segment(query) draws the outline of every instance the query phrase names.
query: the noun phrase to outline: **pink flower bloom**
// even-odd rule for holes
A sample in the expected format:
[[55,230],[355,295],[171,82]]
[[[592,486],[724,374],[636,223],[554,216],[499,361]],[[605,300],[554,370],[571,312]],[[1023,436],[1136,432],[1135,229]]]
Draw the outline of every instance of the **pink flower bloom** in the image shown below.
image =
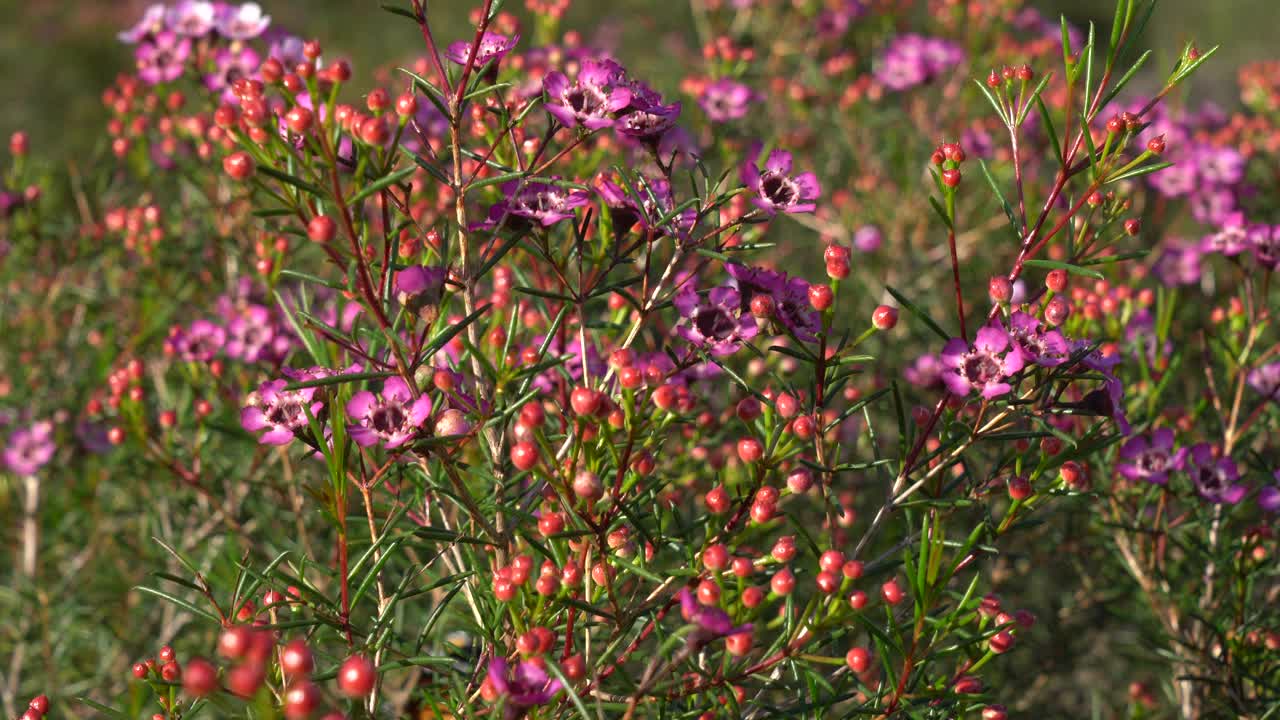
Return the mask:
[[347,403],[348,431],[352,438],[359,446],[366,447],[381,441],[387,449],[394,449],[411,440],[427,420],[432,410],[432,400],[424,393],[414,400],[407,384],[400,377],[390,377],[385,382],[380,395],[367,391],[356,392]]
[[176,33],[189,37],[202,37],[214,29],[216,18],[216,10],[212,2],[201,0],[182,0],[166,11],[165,22],[168,29]]
[[514,720],[525,716],[531,708],[547,704],[561,691],[563,686],[559,680],[551,678],[544,668],[532,661],[519,661],[512,672],[505,659],[496,657],[490,660],[487,669],[487,677],[490,684],[504,699],[504,720]]
[[33,475],[51,460],[56,448],[53,437],[53,424],[49,421],[37,421],[27,427],[16,430],[11,434],[2,456],[5,465],[13,473],[23,476]]
[[976,389],[984,398],[989,399],[1009,393],[1013,387],[1006,380],[1012,375],[1022,369],[1025,363],[1021,352],[1011,347],[1009,335],[1003,328],[993,325],[979,329],[974,342],[970,344],[960,338],[954,338],[945,345],[939,356],[945,369],[942,375],[943,382],[954,395],[965,396]]
[[249,40],[257,37],[263,33],[270,24],[271,17],[263,14],[261,6],[254,2],[248,2],[238,6],[226,5],[218,7],[215,16],[216,29],[222,35],[233,40]]
[[[494,61],[499,61],[513,49],[520,39],[519,35],[508,37],[492,32],[485,32],[476,50],[474,65],[478,68]],[[450,44],[447,48],[445,54],[446,58],[460,65],[467,64],[470,54],[473,40],[461,40]]]
[[118,33],[118,39],[122,42],[128,44],[136,44],[148,36],[158,33],[165,27],[166,6],[160,3],[149,5],[145,10],[142,17],[132,28]]
[[814,211],[821,192],[819,182],[811,171],[792,176],[792,156],[788,151],[772,150],[763,167],[756,167],[760,149],[756,148],[752,158],[742,165],[741,176],[744,185],[757,194],[751,201],[766,214],[771,216],[778,212],[791,213],[809,213]]
[[1192,462],[1189,469],[1195,488],[1202,498],[1211,503],[1218,504],[1234,504],[1239,502],[1247,492],[1246,487],[1237,483],[1239,472],[1235,462],[1229,457],[1215,458],[1211,446],[1206,443],[1200,443],[1189,449]]
[[312,417],[319,417],[324,407],[323,403],[313,398],[317,389],[313,387],[287,391],[288,380],[280,379],[262,383],[256,392],[251,394],[241,412],[241,426],[249,432],[260,433],[259,442],[263,444],[284,445],[292,441],[297,432],[309,427],[308,410]]

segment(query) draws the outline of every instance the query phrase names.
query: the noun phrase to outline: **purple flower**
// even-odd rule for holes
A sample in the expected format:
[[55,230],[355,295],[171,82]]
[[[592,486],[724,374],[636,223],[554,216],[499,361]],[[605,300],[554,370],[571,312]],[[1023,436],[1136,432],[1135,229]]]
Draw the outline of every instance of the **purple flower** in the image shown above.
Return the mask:
[[32,476],[51,460],[56,448],[53,436],[53,423],[47,420],[35,422],[26,427],[15,430],[10,436],[2,456],[4,463],[12,473],[23,476]]
[[1271,400],[1280,402],[1280,362],[1274,362],[1254,369],[1247,375],[1247,382],[1258,393]]
[[928,82],[963,62],[965,53],[958,45],[940,38],[931,38],[911,33],[897,36],[882,55],[874,71],[875,78],[889,90],[903,91]]
[[1190,285],[1200,282],[1202,271],[1202,260],[1204,253],[1197,245],[1171,240],[1164,248],[1152,267],[1152,271],[1162,284],[1167,286]]
[[752,103],[758,100],[758,96],[750,87],[727,78],[723,78],[705,86],[698,102],[710,120],[719,124],[746,117]]
[[1201,248],[1205,253],[1218,252],[1227,256],[1234,256],[1248,249],[1250,244],[1251,227],[1245,220],[1242,212],[1235,212],[1228,215],[1217,232],[1204,238]]
[[1228,457],[1215,459],[1213,451],[1208,443],[1200,443],[1189,449],[1192,462],[1189,471],[1196,489],[1202,498],[1214,504],[1235,504],[1243,498],[1246,492],[1245,486],[1238,484],[1239,472],[1234,461]]
[[1280,263],[1280,225],[1275,226],[1259,225],[1254,227],[1249,237],[1251,249],[1255,259],[1260,265],[1269,271],[1274,271]]
[[276,58],[287,68],[293,68],[298,64],[305,61],[304,49],[305,41],[300,37],[277,30],[270,30],[267,34],[273,36],[268,47],[268,56]]
[[617,236],[623,235],[638,221],[644,228],[654,230],[656,234],[682,238],[686,238],[696,222],[697,211],[689,207],[674,217],[669,217],[676,206],[669,181],[664,178],[646,179],[634,188],[638,197],[632,197],[624,188],[610,180],[601,178],[596,188],[610,210]]
[[405,380],[398,377],[390,377],[384,383],[381,393],[376,396],[371,391],[361,391],[354,394],[348,402],[346,408],[348,419],[352,421],[347,430],[354,441],[363,448],[382,441],[387,449],[397,448],[412,438],[427,420],[432,410],[432,402],[428,394],[421,394],[415,401]]
[[190,37],[202,37],[210,32],[214,28],[216,20],[216,10],[213,3],[202,0],[182,0],[167,10],[165,17],[165,22],[168,29],[178,34]]
[[1014,346],[1022,352],[1025,360],[1046,367],[1053,367],[1065,363],[1070,354],[1066,338],[1058,330],[1046,328],[1034,317],[1026,313],[1019,311],[1012,314],[1009,321],[1009,334]]
[[162,31],[152,36],[151,41],[140,44],[135,51],[135,56],[138,75],[143,81],[153,85],[164,82],[172,82],[182,75],[186,66],[186,61],[190,54],[190,41],[167,31]]
[[712,355],[723,356],[736,352],[741,343],[754,337],[759,332],[755,319],[741,310],[741,296],[737,289],[727,285],[714,288],[704,297],[700,297],[692,283],[686,283],[672,301],[682,316],[676,329],[678,334],[687,341],[704,349]]
[[254,2],[248,2],[238,6],[226,5],[218,6],[215,16],[215,23],[217,31],[223,36],[233,40],[249,40],[257,37],[263,33],[270,24],[271,20],[270,16],[264,15],[261,6]]
[[932,353],[927,353],[918,357],[909,365],[903,371],[904,378],[913,385],[928,389],[942,386],[942,374],[945,368],[939,355]]
[[1150,185],[1166,197],[1176,197],[1188,195],[1199,187],[1197,170],[1193,162],[1180,162],[1148,176]]
[[1258,504],[1265,512],[1275,512],[1280,511],[1280,470],[1276,470],[1273,476],[1276,483],[1265,487],[1260,491],[1258,498]]
[[1204,181],[1218,185],[1232,185],[1241,181],[1244,175],[1245,158],[1238,150],[1228,147],[1213,147],[1201,145],[1197,146],[1195,155],[1200,176]]
[[214,323],[202,319],[195,321],[186,329],[178,333],[171,339],[172,347],[176,355],[185,361],[198,362],[207,362],[213,359],[226,343],[226,332],[224,328]]
[[310,387],[297,390],[286,390],[288,380],[280,379],[263,383],[255,393],[251,393],[241,413],[241,425],[247,431],[261,434],[258,441],[263,444],[286,445],[294,439],[295,433],[309,427],[308,410],[312,418],[319,417],[324,407],[323,403],[314,398],[316,388]]
[[643,142],[656,143],[673,127],[681,111],[681,103],[664,104],[660,95],[641,83],[633,82],[628,86],[631,98],[627,106],[619,111],[619,116],[614,125],[616,132],[624,137]]
[[583,190],[565,187],[555,184],[533,181],[528,182],[512,181],[501,186],[506,197],[490,208],[487,221],[480,228],[493,228],[500,224],[511,224],[512,218],[536,221],[543,227],[549,227],[563,220],[574,218],[574,209],[589,204],[589,194]]
[[1024,362],[1022,353],[1011,346],[1009,334],[1001,327],[992,324],[979,329],[972,345],[961,338],[954,338],[945,345],[940,355],[944,370],[942,377],[944,384],[955,395],[966,396],[973,390],[979,391],[984,398],[989,399],[1009,393],[1013,387],[1007,382],[1008,377],[1022,369]]
[[681,613],[686,622],[696,625],[697,629],[690,637],[690,642],[696,647],[702,647],[713,640],[728,636],[751,631],[753,626],[749,624],[735,626],[727,613],[718,607],[706,606],[699,603],[688,587],[683,587],[678,595],[681,606]]
[[1190,199],[1190,204],[1193,217],[1199,222],[1208,225],[1220,225],[1226,221],[1230,215],[1238,210],[1238,205],[1236,194],[1230,190],[1224,188],[1214,189],[1206,188],[1194,194]]
[[770,296],[773,306],[773,318],[802,341],[815,341],[821,328],[821,314],[812,307],[808,297],[809,283],[801,277],[790,277],[785,273],[761,267],[750,267],[737,263],[730,263],[725,266],[731,278],[729,285],[740,293],[740,312],[748,314],[753,299],[759,295]]
[[495,657],[489,661],[487,669],[487,678],[492,688],[505,698],[504,705],[504,720],[514,720],[525,716],[531,708],[549,703],[561,690],[563,686],[558,679],[552,679],[542,666],[532,661],[524,660],[517,663],[514,671],[510,671],[506,659]]
[[251,305],[237,313],[227,324],[227,341],[224,348],[227,356],[250,363],[279,359],[288,353],[290,346],[289,338],[276,325],[271,313],[265,306]]
[[1117,471],[1130,480],[1143,480],[1154,484],[1165,485],[1170,472],[1184,469],[1187,450],[1183,448],[1174,450],[1174,432],[1168,428],[1161,428],[1153,431],[1148,435],[1133,436],[1122,445],[1119,451],[1119,458],[1122,462],[1117,463]]
[[771,151],[762,169],[755,166],[760,152],[758,148],[751,159],[742,165],[741,172],[742,183],[757,194],[751,201],[770,217],[780,211],[786,213],[804,213],[813,212],[820,194],[820,186],[815,175],[809,171],[792,177],[792,155],[788,152],[777,150]]
[[132,28],[118,33],[118,39],[122,42],[128,44],[136,44],[148,36],[156,34],[164,28],[166,9],[164,4],[158,3],[149,6],[145,9],[142,17]]
[[[519,35],[509,37],[496,33],[486,31],[476,49],[474,60],[474,66],[478,68],[495,61],[501,61],[518,43]],[[444,55],[451,61],[460,65],[466,65],[470,56],[472,40],[462,40],[449,44]]]
[[214,92],[222,91],[224,100],[228,102],[237,101],[231,89],[233,84],[241,78],[255,76],[261,63],[258,53],[246,44],[236,51],[229,49],[219,49],[214,56],[214,72],[205,76],[204,81],[207,89]]
[[441,266],[430,267],[414,266],[397,272],[395,276],[395,284],[398,301],[410,311],[429,323],[434,322],[438,315],[448,270]]
[[852,241],[855,248],[862,252],[867,253],[876,251],[881,247],[883,240],[883,236],[881,231],[878,226],[872,225],[863,225],[854,232]]
[[629,105],[631,101],[631,91],[623,85],[624,71],[616,62],[607,59],[599,61],[587,59],[575,80],[571,81],[562,73],[556,71],[548,72],[543,81],[543,89],[548,97],[545,107],[562,125],[572,128],[580,125],[592,131],[614,125],[613,115]]

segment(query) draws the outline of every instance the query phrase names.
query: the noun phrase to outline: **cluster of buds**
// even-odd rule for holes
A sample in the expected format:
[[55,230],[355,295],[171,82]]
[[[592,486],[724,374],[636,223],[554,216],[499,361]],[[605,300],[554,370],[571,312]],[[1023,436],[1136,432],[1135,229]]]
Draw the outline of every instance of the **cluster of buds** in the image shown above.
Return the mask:
[[1012,66],[1006,65],[998,70],[991,70],[986,80],[986,84],[990,89],[995,89],[1010,85],[1014,82],[1027,83],[1034,79],[1035,73],[1029,65],[1024,64],[1019,66]]
[[962,176],[958,166],[966,159],[966,154],[958,143],[943,143],[934,150],[930,157],[932,164],[940,169],[940,175],[943,185],[950,189],[959,186]]

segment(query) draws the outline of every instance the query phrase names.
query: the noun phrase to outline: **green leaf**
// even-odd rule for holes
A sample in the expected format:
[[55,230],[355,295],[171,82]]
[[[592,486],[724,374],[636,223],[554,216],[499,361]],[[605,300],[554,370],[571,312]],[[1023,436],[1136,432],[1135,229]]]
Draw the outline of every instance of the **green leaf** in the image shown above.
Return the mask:
[[135,586],[137,590],[160,598],[214,623],[220,624],[220,620],[215,615],[173,595],[160,590],[143,586]]
[[259,165],[258,172],[268,176],[286,184],[291,185],[313,196],[320,197],[324,195],[324,191],[317,186],[295,176],[288,174],[266,165]]
[[358,193],[351,198],[349,202],[352,205],[356,205],[366,198],[394,184],[398,184],[406,178],[412,175],[417,168],[410,166],[388,174],[361,189]]
[[365,372],[345,374],[291,383],[285,386],[285,390],[293,390],[339,384],[356,382],[364,380],[379,379],[395,375],[395,373],[382,371],[376,372]]
[[1016,238],[1021,240],[1021,235],[1020,224],[1015,216],[1012,208],[1004,196],[990,172],[985,161],[979,159],[979,166],[981,171],[999,202],[1008,220]]
[[886,290],[905,308],[918,318],[941,338],[948,341],[953,337],[947,333],[923,310],[910,301],[897,290],[890,286],[886,286]]
[[1042,98],[1038,96],[1035,99],[1039,111],[1039,115],[1060,164],[1064,161],[1063,149],[1056,128],[1053,123],[1048,109],[1044,103]]
[[932,208],[949,231],[954,231],[954,228],[950,218],[946,211],[936,198],[930,195],[928,199]]
[[1146,175],[1175,165],[1171,162],[1161,162],[1132,169],[1116,176],[1106,178],[1105,185],[1123,180]]
[[386,12],[404,17],[409,19],[416,23],[420,22],[414,13],[409,10],[384,3],[379,6]]

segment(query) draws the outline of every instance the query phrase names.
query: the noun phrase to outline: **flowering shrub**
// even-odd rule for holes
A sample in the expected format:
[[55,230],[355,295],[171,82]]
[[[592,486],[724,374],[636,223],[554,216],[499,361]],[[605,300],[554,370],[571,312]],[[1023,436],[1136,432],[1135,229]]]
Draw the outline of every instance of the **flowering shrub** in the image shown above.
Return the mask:
[[1177,89],[1213,53],[1186,46],[1167,75],[1148,81],[1135,45],[1155,2],[1118,0],[1113,27],[1081,32],[1013,2],[885,2],[694,2],[701,51],[681,49],[678,88],[632,71],[635,59],[589,46],[558,27],[568,3],[529,0],[524,22],[484,0],[468,37],[441,37],[421,0],[388,4],[388,24],[420,35],[419,59],[360,80],[350,64],[277,26],[263,7],[187,0],[152,6],[121,36],[137,66],[104,92],[110,142],[100,158],[65,175],[39,163],[22,132],[13,134],[0,207],[6,341],[0,363],[5,503],[18,559],[3,599],[10,661],[0,692],[8,716],[211,717],[1005,717],[1015,714],[1263,718],[1280,706],[1280,635],[1273,521],[1280,506],[1280,338],[1273,327],[1280,234],[1272,168],[1279,91],[1265,66],[1241,72],[1243,108],[1233,113],[1187,101]]

